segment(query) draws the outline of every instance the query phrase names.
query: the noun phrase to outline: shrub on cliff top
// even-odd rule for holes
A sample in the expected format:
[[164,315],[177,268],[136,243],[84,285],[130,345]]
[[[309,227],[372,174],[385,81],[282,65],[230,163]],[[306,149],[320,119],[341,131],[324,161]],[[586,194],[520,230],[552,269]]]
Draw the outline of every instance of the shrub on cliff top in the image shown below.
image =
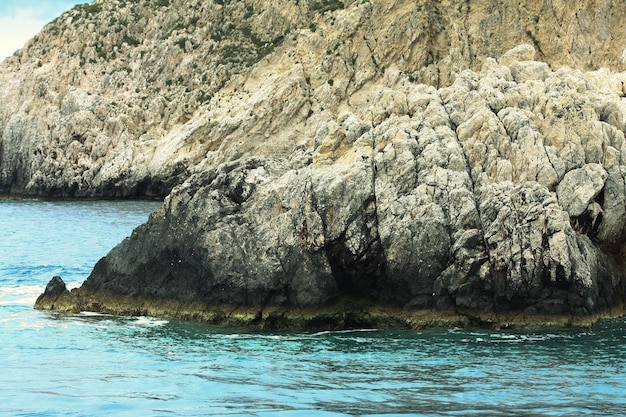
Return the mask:
[[314,10],[317,10],[323,13],[330,11],[332,11],[345,8],[345,4],[341,1],[331,0],[322,0],[322,1],[314,6]]
[[101,11],[102,9],[102,5],[100,4],[92,4],[86,3],[81,6],[80,5],[81,10],[85,12],[88,15],[97,13]]

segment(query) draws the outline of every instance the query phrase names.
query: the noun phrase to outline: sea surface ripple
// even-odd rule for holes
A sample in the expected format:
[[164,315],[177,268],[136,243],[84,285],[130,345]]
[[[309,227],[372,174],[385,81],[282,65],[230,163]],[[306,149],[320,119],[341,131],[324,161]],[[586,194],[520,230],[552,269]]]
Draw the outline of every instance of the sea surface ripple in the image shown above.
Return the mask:
[[32,310],[34,301],[52,275],[60,275],[73,285],[79,285],[99,258],[146,219],[157,203],[118,201],[62,202],[0,200],[0,416],[339,416],[613,416],[626,414],[626,323],[624,319],[604,321],[590,329],[548,329],[538,332],[488,331],[477,329],[435,329],[418,332],[361,329],[339,332],[300,333],[286,332],[275,333],[247,331],[144,317],[118,317],[93,313],[65,314]]

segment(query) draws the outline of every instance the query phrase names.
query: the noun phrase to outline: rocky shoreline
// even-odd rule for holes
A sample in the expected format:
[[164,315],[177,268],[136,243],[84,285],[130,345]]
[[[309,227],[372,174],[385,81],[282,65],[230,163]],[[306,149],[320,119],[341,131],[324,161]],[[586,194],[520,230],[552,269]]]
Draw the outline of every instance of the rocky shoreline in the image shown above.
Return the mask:
[[[97,264],[80,290],[87,294],[125,300],[156,300],[166,300],[177,305],[227,306],[244,311],[318,311],[348,298],[366,306],[386,306],[400,313],[426,311],[445,320],[467,321],[469,313],[479,322],[533,321],[533,315],[543,321],[588,322],[622,305],[626,292],[622,247],[626,228],[625,143],[621,75],[587,74],[565,69],[553,72],[531,59],[535,51],[525,44],[500,59],[510,67],[489,59],[479,74],[465,70],[452,86],[438,90],[411,82],[398,73],[392,73],[392,89],[384,83],[372,91],[370,118],[346,110],[317,133],[313,147],[297,147],[288,158],[257,156],[238,159],[192,175],[166,198],[163,207]],[[522,65],[534,69],[516,81],[510,69]],[[108,302],[88,304],[107,308]]]
[[355,299],[338,300],[326,306],[314,309],[301,309],[274,307],[260,309],[231,306],[212,306],[199,303],[183,303],[175,301],[148,299],[139,297],[119,296],[95,293],[79,288],[68,291],[60,277],[54,277],[46,290],[37,300],[35,309],[62,311],[68,314],[83,312],[95,312],[120,316],[144,316],[198,322],[227,327],[238,327],[262,330],[318,331],[372,328],[379,329],[418,330],[441,327],[447,328],[460,327],[470,327],[496,329],[536,329],[572,327],[585,328],[593,326],[598,320],[623,317],[626,311],[623,305],[617,306],[608,311],[591,315],[575,317],[564,315],[540,315],[521,311],[491,312],[471,310],[404,309],[370,303]]
[[[184,20],[186,3],[173,0],[168,7],[100,1],[98,8],[79,7],[58,20],[22,53],[3,65],[1,103],[28,103],[5,113],[0,151],[0,192],[65,196],[166,196],[163,206],[97,264],[81,288],[58,296],[44,295],[35,307],[159,315],[265,327],[350,326],[349,322],[414,328],[429,325],[521,325],[534,322],[586,325],[600,317],[622,314],[626,291],[626,77],[620,16],[626,15],[621,2],[584,11],[567,4],[546,4],[537,9],[510,3],[426,4],[406,1],[324,2],[242,2],[202,3],[200,15]],[[80,63],[63,53],[51,56],[41,39],[52,42],[60,32],[67,36],[84,24],[98,29],[100,38],[92,40],[93,31],[78,31],[95,49],[85,48]],[[69,88],[45,77],[64,58],[62,75],[76,84]],[[93,19],[96,11],[105,23],[125,21],[112,33]],[[131,31],[146,28],[144,42],[134,38]]]

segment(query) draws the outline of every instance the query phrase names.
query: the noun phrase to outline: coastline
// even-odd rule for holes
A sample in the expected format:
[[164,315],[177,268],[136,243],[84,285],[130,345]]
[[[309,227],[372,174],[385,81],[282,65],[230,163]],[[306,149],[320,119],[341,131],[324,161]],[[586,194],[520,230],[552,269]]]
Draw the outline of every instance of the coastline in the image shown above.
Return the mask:
[[31,195],[25,194],[0,193],[0,201],[27,201],[31,200],[36,201],[65,201],[70,202],[93,201],[146,201],[163,202],[165,196],[149,196],[145,195],[131,196],[86,196],[84,197],[80,196],[72,197],[58,196],[35,194]]
[[317,331],[363,328],[415,330],[434,328],[483,328],[495,330],[510,329],[589,328],[602,319],[618,318],[626,316],[626,307],[623,303],[610,309],[586,316],[531,314],[520,311],[492,312],[451,308],[447,310],[425,309],[408,309],[386,306],[361,300],[345,298],[323,307],[308,309],[277,307],[256,307],[214,306],[201,303],[187,303],[171,300],[157,300],[131,296],[121,296],[91,292],[82,288],[76,288],[56,296],[41,294],[33,308],[40,310],[53,310],[73,314],[86,311],[119,316],[141,316],[199,322],[228,327],[238,327],[262,330]]
[[[572,4],[547,5],[541,9],[497,2],[488,7],[445,7],[408,2],[340,2],[322,7],[316,2],[210,2],[194,8],[179,0],[140,4],[99,0],[95,7],[76,7],[46,27],[23,50],[3,63],[0,80],[4,84],[0,115],[0,193],[16,193],[7,197],[69,200],[163,198],[162,206],[96,263],[81,289],[68,294],[64,284],[37,305],[72,311],[90,310],[172,317],[263,328],[342,328],[364,324],[386,328],[457,326],[514,327],[552,324],[587,326],[601,316],[623,314],[626,297],[626,195],[623,174],[626,170],[626,89],[625,32],[619,29],[626,12],[619,1],[593,9],[594,22],[608,29],[597,36]],[[70,236],[76,248],[92,231]]]

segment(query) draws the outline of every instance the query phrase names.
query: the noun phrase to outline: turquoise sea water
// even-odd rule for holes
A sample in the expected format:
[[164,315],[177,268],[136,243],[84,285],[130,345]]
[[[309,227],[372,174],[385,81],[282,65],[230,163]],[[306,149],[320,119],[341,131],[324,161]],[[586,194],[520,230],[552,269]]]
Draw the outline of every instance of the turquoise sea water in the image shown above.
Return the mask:
[[0,416],[367,416],[416,415],[441,416],[607,416],[626,415],[626,320],[609,320],[587,330],[547,330],[539,332],[495,332],[476,329],[438,329],[419,332],[381,331],[366,329],[342,332],[302,333],[262,333],[142,317],[123,318],[86,313],[70,315],[32,310],[32,304],[52,275],[60,275],[70,284],[77,285],[87,276],[93,264],[155,209],[155,202],[53,202],[0,200]]

